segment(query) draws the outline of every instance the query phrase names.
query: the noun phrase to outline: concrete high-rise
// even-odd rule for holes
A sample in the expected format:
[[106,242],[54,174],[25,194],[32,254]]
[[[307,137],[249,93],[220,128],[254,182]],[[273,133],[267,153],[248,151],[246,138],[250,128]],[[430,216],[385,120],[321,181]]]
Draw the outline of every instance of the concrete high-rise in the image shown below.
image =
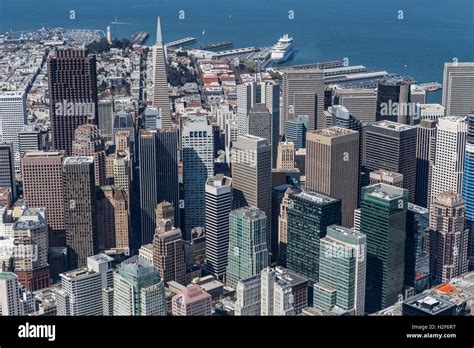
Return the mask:
[[245,83],[237,86],[237,110],[236,119],[238,126],[238,135],[243,135],[248,133],[248,122],[247,120],[248,114],[252,106],[257,102],[256,95],[257,87],[256,83]]
[[272,81],[270,82],[266,81],[260,83],[260,103],[265,104],[270,113],[272,117],[271,125],[271,139],[268,140],[272,145],[272,165],[273,169],[276,165],[277,149],[281,132],[280,107],[280,85]]
[[465,208],[464,201],[460,195],[455,192],[443,192],[435,196],[430,214],[430,272],[432,276],[432,281],[436,284],[447,282],[452,278],[467,272],[468,268],[468,243],[469,231],[465,225]]
[[[304,70],[289,70],[284,72],[282,80],[282,100],[281,117],[283,121],[301,115],[308,115],[308,130],[312,130],[324,128],[324,75],[323,70],[317,69],[306,69]],[[285,132],[284,128],[281,132]]]
[[339,105],[346,107],[355,118],[362,122],[375,122],[376,118],[377,94],[376,89],[354,88],[355,89],[335,88],[335,99],[337,98]]
[[87,261],[87,257],[94,255],[98,248],[97,242],[96,207],[95,177],[93,157],[68,157],[64,160],[63,167],[64,207],[64,213],[66,236],[66,244],[68,248],[70,268],[84,267]]
[[454,62],[450,63],[445,63],[444,67],[443,88],[443,92],[442,103],[446,110],[446,115],[459,116],[468,116],[474,108],[474,62]]
[[17,194],[17,187],[15,173],[15,166],[14,151],[12,143],[0,143],[0,187],[9,189],[12,197],[13,201],[16,200]]
[[432,167],[429,183],[429,190],[428,201],[429,207],[437,195],[443,192],[450,191],[461,194],[462,190],[463,175],[466,144],[468,127],[466,117],[447,116],[439,119],[437,128],[434,165]]
[[90,124],[85,124],[76,128],[74,140],[72,146],[72,156],[91,156],[94,158],[95,178],[96,186],[102,186],[106,184],[105,161],[106,159],[105,142],[101,135],[101,132],[97,125]]
[[282,170],[289,170],[295,168],[295,147],[293,142],[284,141],[278,143],[277,158],[277,163],[276,168]]
[[18,133],[23,126],[27,123],[27,97],[25,91],[0,91],[0,142],[9,142],[13,144],[14,160],[16,171],[20,171],[20,155]]
[[42,207],[46,208],[47,221],[49,229],[49,243],[50,247],[62,247],[66,246],[65,230],[65,209],[63,189],[63,172],[62,168],[63,164],[64,156],[62,152],[48,152],[41,151],[37,152],[29,152],[24,155],[22,159],[22,167],[23,189],[24,199],[26,204],[31,207]]
[[157,17],[157,25],[156,42],[153,46],[153,99],[152,106],[160,109],[162,121],[162,127],[167,128],[172,127],[171,111],[168,90],[168,86],[166,69],[167,65],[166,58],[166,49],[164,44],[161,30],[160,17]]
[[135,256],[126,260],[119,265],[115,271],[114,276],[114,316],[166,316],[166,305],[164,283],[156,269],[149,263],[139,256]]
[[265,138],[258,137],[247,134],[243,136],[239,136],[232,150],[232,161],[231,168],[233,184],[233,196],[234,208],[249,206],[257,207],[263,211],[267,218],[267,245],[271,246],[271,187],[272,183],[271,178],[271,147]]
[[435,160],[436,129],[437,120],[423,119],[417,129],[416,171],[415,204],[424,207],[428,207],[428,187],[431,170]]
[[198,116],[191,116],[183,120],[182,149],[183,173],[184,199],[185,208],[184,235],[185,240],[189,240],[191,235],[191,230],[195,227],[203,227],[205,224],[205,210],[203,209],[205,205],[205,185],[209,177],[214,176],[214,137],[212,127],[206,117]]
[[114,117],[113,112],[114,106],[113,99],[114,98],[110,97],[105,99],[100,99],[98,102],[98,124],[102,134],[106,141],[111,141],[112,137],[113,117]]
[[139,135],[140,167],[139,171],[140,175],[140,200],[141,222],[141,234],[142,244],[146,244],[152,241],[156,226],[155,206],[165,200],[171,203],[174,206],[175,222],[179,226],[179,195],[178,172],[178,130],[169,128],[160,130],[141,130]]
[[261,308],[260,312],[262,316],[291,316],[295,315],[295,310],[293,307],[293,300],[292,285],[290,282],[278,277],[276,271],[269,267],[262,270],[260,275],[261,281]]
[[173,226],[170,220],[157,221],[157,227],[153,242],[153,265],[158,271],[164,282],[175,281],[181,284],[185,285],[185,278],[186,272],[184,255],[182,234],[180,229]]
[[51,135],[53,149],[58,150],[64,150],[67,157],[71,155],[75,129],[79,126],[87,123],[98,124],[98,107],[97,84],[96,61],[95,56],[88,56],[88,51],[84,48],[70,48],[66,49],[56,49],[53,54],[49,57],[48,62],[49,102],[50,107]]
[[368,172],[381,169],[399,173],[403,175],[404,186],[409,192],[409,198],[410,202],[414,202],[415,194],[416,168],[416,153],[417,131],[416,127],[401,124],[389,121],[382,121],[367,125],[365,135],[365,168]]
[[403,188],[403,176],[402,174],[391,171],[383,170],[376,170],[371,172],[370,173],[369,175],[370,185],[381,183]]
[[235,309],[235,316],[259,316],[261,308],[261,278],[259,274],[254,276],[244,279],[238,281],[236,288],[236,301],[234,311]]
[[173,316],[210,316],[212,312],[212,299],[210,294],[209,294],[198,285],[191,285],[186,287],[182,292],[176,295],[172,299],[172,312]]
[[288,194],[287,235],[287,244],[286,248],[287,264],[288,269],[307,278],[313,282],[317,282],[319,278],[320,239],[325,236],[327,227],[334,224],[341,225],[341,201],[337,199],[318,193],[307,190],[291,190]]
[[367,312],[372,313],[392,305],[397,302],[403,291],[404,281],[405,257],[406,227],[406,213],[408,202],[408,193],[406,189],[384,184],[376,184],[362,188],[360,227],[360,233],[366,235],[367,241],[367,263],[366,292],[365,303]]
[[16,316],[23,315],[23,308],[20,302],[21,299],[20,294],[20,284],[17,277],[14,273],[10,272],[0,272],[0,316]]
[[267,217],[265,212],[255,207],[244,207],[231,211],[229,219],[229,237],[228,262],[226,278],[229,287],[236,288],[238,281],[259,274],[262,269],[268,266],[269,258],[268,248],[266,239]]
[[211,178],[209,178],[205,186],[206,198],[205,210],[206,216],[205,224],[206,232],[206,263],[208,271],[220,279],[224,278],[227,265],[229,238],[229,217],[232,207],[232,178],[219,174]]
[[48,287],[50,283],[50,276],[48,260],[49,241],[48,240],[48,227],[46,221],[46,213],[44,209],[34,208],[28,208],[23,214],[13,225],[13,235],[15,248],[18,253],[14,259],[14,271],[18,276],[21,283],[30,291],[34,291]]
[[352,227],[353,221],[354,211],[357,207],[359,176],[359,132],[339,127],[333,127],[320,130],[312,131],[307,132],[306,159],[305,167],[306,173],[306,189],[322,193],[334,198],[341,200],[342,208],[342,225],[345,227]]
[[314,307],[324,310],[328,310],[335,306],[349,312],[354,315],[364,315],[365,309],[366,261],[366,236],[354,230],[335,225],[327,227],[327,235],[320,240],[319,282],[314,285],[314,299],[313,303]]
[[265,105],[266,104],[257,103],[249,110],[247,118],[247,133],[255,136],[265,138],[269,144],[272,144],[272,116]]

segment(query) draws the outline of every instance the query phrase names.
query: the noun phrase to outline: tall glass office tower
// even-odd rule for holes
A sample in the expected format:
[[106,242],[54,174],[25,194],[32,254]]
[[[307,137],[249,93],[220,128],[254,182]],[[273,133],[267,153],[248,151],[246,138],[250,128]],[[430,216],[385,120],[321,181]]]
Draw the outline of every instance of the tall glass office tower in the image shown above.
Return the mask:
[[366,311],[372,313],[392,305],[398,301],[400,293],[402,294],[404,282],[406,225],[406,212],[408,200],[408,190],[380,183],[362,188],[360,232],[367,236],[367,250]]
[[468,117],[468,130],[464,164],[462,195],[465,202],[465,208],[466,226],[469,230],[469,241],[468,254],[469,270],[474,270],[474,109]]

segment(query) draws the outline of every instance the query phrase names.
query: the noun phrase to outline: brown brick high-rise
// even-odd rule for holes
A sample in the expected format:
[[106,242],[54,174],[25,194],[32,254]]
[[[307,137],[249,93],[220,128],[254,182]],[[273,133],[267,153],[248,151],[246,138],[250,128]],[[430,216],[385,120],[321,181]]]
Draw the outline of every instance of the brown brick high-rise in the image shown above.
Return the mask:
[[87,50],[83,48],[77,49],[68,48],[70,49],[57,49],[48,61],[49,100],[50,104],[51,135],[53,148],[57,150],[64,150],[67,156],[72,155],[72,145],[75,129],[79,126],[88,123],[98,125],[98,104],[97,89],[96,60],[95,56],[88,56]]

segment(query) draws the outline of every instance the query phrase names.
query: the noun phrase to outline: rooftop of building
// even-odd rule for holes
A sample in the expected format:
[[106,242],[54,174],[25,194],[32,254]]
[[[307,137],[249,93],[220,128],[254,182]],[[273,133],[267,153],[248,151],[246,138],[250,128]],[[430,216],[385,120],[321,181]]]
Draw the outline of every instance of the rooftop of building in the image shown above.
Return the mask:
[[24,157],[32,158],[37,157],[56,157],[65,155],[60,151],[29,151],[24,154]]
[[327,227],[327,236],[330,237],[340,236],[343,237],[348,237],[356,239],[366,239],[365,235],[351,228],[349,228],[337,225],[332,225]]
[[451,115],[449,116],[444,116],[439,118],[440,122],[447,121],[455,123],[465,123],[467,120],[468,119],[467,116],[455,116]]
[[419,310],[423,311],[430,315],[435,315],[455,305],[447,300],[441,298],[433,294],[422,293],[409,298],[404,301],[404,305],[415,307]]
[[186,116],[188,117],[183,117],[183,126],[190,126],[198,124],[205,125],[209,125],[209,122],[207,117],[205,116]]
[[198,285],[191,285],[183,289],[181,293],[174,296],[173,300],[180,298],[186,303],[198,301],[210,298],[210,295]]
[[64,161],[64,165],[75,165],[88,163],[92,163],[94,162],[94,158],[91,156],[76,156],[72,157],[66,157]]
[[103,253],[99,253],[99,254],[94,255],[87,258],[89,262],[89,260],[94,261],[98,263],[111,262],[115,260],[110,256]]
[[382,169],[378,169],[371,172],[370,174],[379,175],[387,177],[402,177],[403,179],[403,174],[396,172]]
[[29,230],[35,228],[42,227],[46,227],[46,223],[43,219],[33,218],[33,217],[29,219],[21,219],[14,223],[13,228],[15,230]]
[[416,205],[412,203],[408,203],[408,210],[419,214],[429,214],[429,209],[421,206]]
[[226,186],[230,186],[232,181],[232,178],[229,177],[222,174],[218,174],[208,179],[206,185],[212,186],[217,188],[220,187]]
[[423,111],[428,113],[429,112],[443,112],[443,114],[445,109],[441,104],[435,103],[426,103],[424,104],[419,104],[419,108]]
[[0,280],[11,280],[18,279],[18,277],[15,273],[11,272],[0,272]]
[[407,76],[392,75],[380,81],[380,84],[394,86],[404,84],[411,84],[416,82],[414,79],[408,76]]
[[240,213],[244,216],[251,219],[266,218],[266,216],[265,212],[256,207],[250,206],[245,206],[231,212],[231,215],[234,211],[236,213]]
[[338,199],[316,192],[308,190],[293,190],[295,191],[291,193],[292,195],[307,201],[322,204],[323,204],[334,202],[339,200]]
[[308,131],[308,133],[311,133],[329,138],[333,138],[340,137],[344,136],[348,134],[355,134],[359,132],[350,129],[334,126],[331,127],[322,129]]
[[446,191],[448,192],[443,192],[439,194],[435,197],[434,204],[438,204],[449,207],[454,207],[465,203],[463,199],[458,193],[450,191]]
[[274,268],[277,275],[277,277],[284,280],[288,282],[293,286],[302,284],[306,284],[308,281],[308,279],[281,266],[278,266]]
[[363,190],[368,195],[386,200],[392,200],[403,197],[407,195],[407,189],[400,188],[382,183],[378,183],[376,184],[364,187]]
[[71,279],[76,279],[85,278],[88,276],[95,274],[95,272],[86,267],[82,267],[77,269],[68,271],[60,274],[61,277],[63,277],[73,280]]
[[391,121],[383,120],[385,121],[380,121],[373,123],[370,124],[371,126],[376,127],[393,130],[394,131],[401,132],[412,129],[416,129],[416,127],[409,125],[399,123]]

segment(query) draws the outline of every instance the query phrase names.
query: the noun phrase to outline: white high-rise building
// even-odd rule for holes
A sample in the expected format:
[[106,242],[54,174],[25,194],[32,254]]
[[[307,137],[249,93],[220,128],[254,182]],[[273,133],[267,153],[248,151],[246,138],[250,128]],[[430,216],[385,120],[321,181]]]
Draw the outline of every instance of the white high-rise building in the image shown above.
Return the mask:
[[157,33],[156,42],[153,48],[153,99],[152,106],[161,110],[161,117],[162,127],[165,128],[172,127],[171,113],[166,70],[166,48],[163,42],[160,21],[160,17],[157,17]]
[[203,227],[205,224],[205,185],[208,178],[214,176],[214,140],[212,126],[205,116],[190,116],[183,119],[182,146],[183,176],[185,210],[186,210],[184,226],[185,228],[184,235],[184,239],[189,240],[192,228],[197,227]]
[[445,63],[444,67],[443,90],[442,104],[446,109],[446,115],[459,116],[468,116],[474,108],[474,62],[453,62],[451,63]]
[[70,271],[60,274],[61,280],[61,289],[56,296],[61,298],[57,302],[57,313],[61,316],[85,316],[94,315],[99,316],[103,314],[102,299],[102,275],[86,267]]
[[435,197],[442,192],[450,191],[462,194],[462,186],[464,162],[466,144],[466,140],[468,128],[466,117],[448,116],[438,119],[436,140],[435,157],[434,163],[430,175],[430,180],[428,190],[428,207],[430,207]]
[[236,300],[235,304],[234,311],[235,316],[259,316],[261,308],[261,281],[260,274],[252,277],[240,280],[237,284],[236,289]]
[[277,277],[277,273],[274,269],[267,267],[261,271],[261,315],[266,316],[291,316],[295,315],[295,311],[293,307],[293,301],[292,286],[290,282],[281,277]]
[[223,279],[226,271],[227,263],[229,239],[229,217],[232,207],[232,178],[220,174],[208,179],[205,190],[206,198],[205,212],[206,216],[205,224],[206,230],[206,262],[209,272],[213,274],[219,279]]
[[0,92],[0,142],[10,142],[13,144],[15,164],[15,170],[20,171],[20,157],[18,133],[26,123],[27,119],[27,105],[26,92],[22,91],[7,91],[3,92]]
[[256,102],[256,98],[257,84],[253,82],[242,84],[237,86],[237,113],[236,118],[238,125],[238,135],[243,135],[248,133],[247,126],[247,116],[251,108]]
[[103,290],[110,289],[113,285],[113,273],[112,264],[113,258],[105,254],[97,254],[87,258],[87,267],[77,269],[60,274],[61,280],[61,288],[57,293],[58,299],[57,306],[58,315],[67,316],[98,315],[104,315],[104,310],[103,305],[109,306],[104,301],[104,295]]
[[14,316],[23,315],[23,308],[20,302],[20,296],[18,276],[11,272],[0,272],[0,316]]

